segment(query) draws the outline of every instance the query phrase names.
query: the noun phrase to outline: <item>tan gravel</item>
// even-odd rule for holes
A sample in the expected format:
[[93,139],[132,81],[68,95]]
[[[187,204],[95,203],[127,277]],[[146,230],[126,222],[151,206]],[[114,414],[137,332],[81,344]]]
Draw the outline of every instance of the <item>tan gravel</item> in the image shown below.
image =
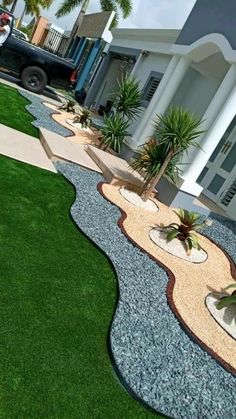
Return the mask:
[[47,102],[45,102],[44,105],[51,109],[52,109],[59,113],[52,114],[52,118],[57,122],[74,133],[74,135],[68,136],[67,139],[78,144],[85,144],[96,145],[100,144],[98,139],[101,135],[100,131],[91,128],[92,134],[89,133],[85,131],[72,126],[66,122],[66,119],[73,119],[74,115],[74,114],[59,110],[57,106],[54,105]]
[[173,300],[180,315],[189,328],[203,343],[220,356],[223,360],[236,369],[236,341],[226,333],[217,323],[212,317],[205,306],[205,299],[211,290],[220,290],[234,281],[231,274],[230,264],[226,256],[220,249],[204,236],[200,236],[200,244],[208,254],[208,259],[203,263],[199,264],[195,264],[181,259],[168,253],[153,243],[149,236],[150,229],[156,226],[166,225],[179,220],[173,211],[154,198],[159,208],[159,213],[152,213],[141,208],[136,207],[123,198],[119,192],[119,188],[113,185],[107,184],[103,184],[103,193],[110,201],[120,207],[128,214],[123,224],[128,235],[141,247],[170,269],[176,278],[173,294]]

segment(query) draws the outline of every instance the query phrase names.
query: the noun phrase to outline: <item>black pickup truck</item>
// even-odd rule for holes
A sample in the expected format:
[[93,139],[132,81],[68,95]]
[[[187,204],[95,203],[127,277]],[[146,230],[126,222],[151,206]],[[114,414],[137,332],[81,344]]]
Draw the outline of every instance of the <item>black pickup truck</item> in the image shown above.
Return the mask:
[[[10,35],[0,49],[0,70],[13,75],[21,79],[23,87],[33,92],[38,93],[42,92],[46,85],[49,85],[55,88],[68,88],[75,83],[76,77],[75,65],[72,61],[58,57],[55,55],[45,51],[44,50],[25,41],[12,36],[11,35],[14,19],[12,15],[8,13],[12,18]],[[5,11],[0,8],[0,14]]]

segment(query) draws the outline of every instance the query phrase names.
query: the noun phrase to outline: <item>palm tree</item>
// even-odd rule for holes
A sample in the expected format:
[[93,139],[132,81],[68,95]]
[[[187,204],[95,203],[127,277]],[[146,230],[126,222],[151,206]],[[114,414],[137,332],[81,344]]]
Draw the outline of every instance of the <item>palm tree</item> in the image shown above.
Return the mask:
[[178,164],[183,154],[187,152],[190,146],[201,148],[199,144],[195,140],[204,132],[198,129],[202,123],[202,121],[196,118],[189,112],[180,107],[174,107],[165,115],[157,116],[154,126],[154,132],[153,139],[143,146],[140,154],[136,160],[130,165],[133,169],[138,171],[143,174],[144,173],[145,184],[140,194],[145,199],[151,196],[156,186],[164,174],[171,178],[174,182],[174,175],[177,170],[178,172]]
[[[17,26],[21,26],[22,21],[25,14],[29,14],[38,17],[40,13],[40,7],[48,9],[52,3],[53,0],[25,0],[24,3],[24,8],[21,16]],[[14,13],[17,2],[17,0],[3,0],[1,4],[5,7],[11,5],[10,12],[10,13]]]
[[[66,15],[70,13],[76,6],[81,6],[80,11],[78,15],[74,25],[72,29],[68,43],[69,44],[74,37],[83,20],[85,14],[87,10],[91,0],[64,0],[64,1],[56,13],[56,17],[61,17]],[[119,17],[119,10],[121,11],[123,18],[127,18],[130,14],[132,10],[132,0],[100,0],[100,4],[102,11],[115,11],[115,17],[112,24],[113,27],[117,26]]]

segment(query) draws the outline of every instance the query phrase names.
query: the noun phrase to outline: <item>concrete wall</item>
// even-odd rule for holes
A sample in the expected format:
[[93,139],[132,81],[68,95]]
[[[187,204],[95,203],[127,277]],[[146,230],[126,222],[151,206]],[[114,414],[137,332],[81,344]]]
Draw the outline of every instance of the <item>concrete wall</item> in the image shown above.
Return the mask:
[[49,23],[49,21],[45,18],[41,16],[40,16],[37,21],[33,34],[31,38],[31,42],[36,45],[43,45],[44,42],[48,33],[47,27]]
[[214,95],[220,83],[220,81],[212,78],[208,78],[204,76],[197,71],[191,68],[187,73],[184,79],[178,89],[171,103],[171,106],[180,105],[192,112],[194,112],[197,116],[201,118],[204,114]]
[[218,33],[224,35],[230,43],[233,49],[236,49],[236,34],[235,30],[236,10],[236,4],[235,0],[197,0],[197,1],[192,11],[175,43],[182,45],[190,45],[202,37],[212,33]]

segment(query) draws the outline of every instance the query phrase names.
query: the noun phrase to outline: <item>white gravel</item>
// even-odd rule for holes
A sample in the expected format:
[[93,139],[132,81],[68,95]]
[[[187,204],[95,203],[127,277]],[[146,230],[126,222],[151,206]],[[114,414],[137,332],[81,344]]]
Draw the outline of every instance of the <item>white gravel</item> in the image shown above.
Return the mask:
[[145,201],[135,192],[122,187],[119,191],[120,193],[127,201],[136,206],[144,209],[151,212],[157,212],[160,210],[159,209],[155,203],[150,199],[149,199]]
[[[220,310],[217,309],[216,306],[219,301],[219,298],[218,298],[212,294],[209,294],[206,298],[206,306],[208,309],[212,316],[221,327],[236,340],[236,305],[234,304],[233,304],[227,308],[224,308]],[[223,297],[226,294],[222,294]]]
[[184,245],[181,241],[177,239],[173,239],[172,241],[168,242],[167,243],[166,236],[166,232],[162,231],[157,228],[150,230],[149,235],[151,239],[155,244],[169,253],[175,256],[190,262],[195,263],[202,263],[207,260],[207,254],[203,249],[199,250],[195,249],[192,249],[191,255],[188,256],[185,249]]

